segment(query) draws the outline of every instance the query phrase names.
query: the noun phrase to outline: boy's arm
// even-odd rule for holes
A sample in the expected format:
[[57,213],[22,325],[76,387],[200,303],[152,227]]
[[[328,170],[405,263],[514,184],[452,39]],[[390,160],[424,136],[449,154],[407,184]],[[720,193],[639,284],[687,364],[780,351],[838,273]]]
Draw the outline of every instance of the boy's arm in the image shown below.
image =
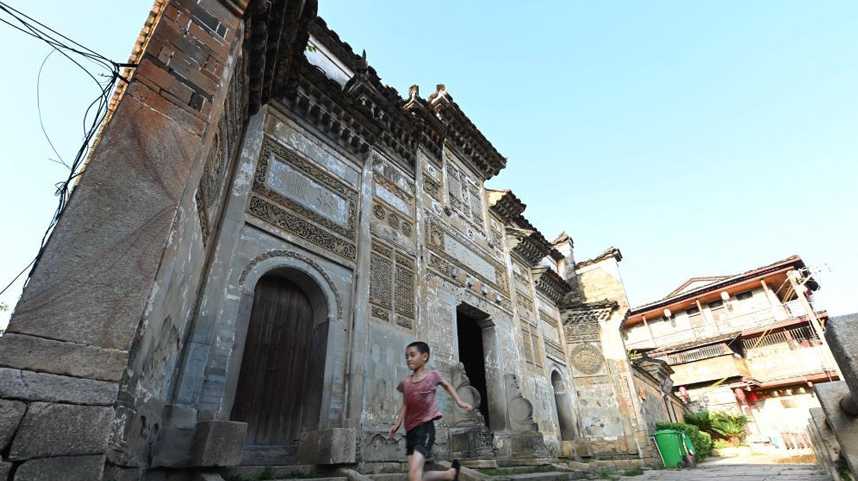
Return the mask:
[[459,407],[466,411],[471,411],[474,407],[468,403],[464,402],[460,397],[451,384],[442,378],[440,381],[440,384],[444,389],[454,400]]
[[405,397],[404,392],[402,396],[403,401],[397,417],[396,421],[389,431],[388,435],[391,440],[394,436],[401,426],[403,421],[406,409]]

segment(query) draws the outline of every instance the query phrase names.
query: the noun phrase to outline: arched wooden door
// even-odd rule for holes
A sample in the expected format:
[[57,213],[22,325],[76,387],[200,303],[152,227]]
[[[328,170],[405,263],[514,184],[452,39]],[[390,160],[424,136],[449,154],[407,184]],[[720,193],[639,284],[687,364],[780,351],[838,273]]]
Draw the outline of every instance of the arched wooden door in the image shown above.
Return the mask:
[[249,447],[258,446],[281,447],[284,455],[294,455],[302,425],[302,415],[319,409],[306,408],[304,400],[308,381],[308,360],[311,354],[314,322],[314,313],[308,297],[297,285],[282,277],[270,274],[261,277],[256,287],[235,399],[230,418],[248,423],[246,442]]

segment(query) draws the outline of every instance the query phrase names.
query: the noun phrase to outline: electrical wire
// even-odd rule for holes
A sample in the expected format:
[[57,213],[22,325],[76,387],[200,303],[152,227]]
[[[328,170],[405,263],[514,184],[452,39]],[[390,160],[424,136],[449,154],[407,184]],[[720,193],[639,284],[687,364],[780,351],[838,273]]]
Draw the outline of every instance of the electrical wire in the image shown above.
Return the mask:
[[[40,242],[39,250],[33,260],[0,291],[1,296],[30,268],[25,286],[43,254],[49,237],[68,204],[75,179],[82,175],[84,162],[89,152],[92,141],[109,112],[110,99],[118,81],[129,82],[122,74],[123,69],[136,67],[136,64],[118,63],[74,40],[0,0],[0,22],[22,33],[45,43],[53,49],[44,57],[37,76],[36,96],[40,127],[48,143],[61,164],[68,168],[68,174],[65,179],[55,184],[55,194],[58,198],[58,204]],[[83,136],[82,143],[71,162],[67,163],[63,160],[46,131],[41,111],[40,86],[42,73],[46,62],[53,53],[59,53],[82,71],[96,86],[99,93],[87,106],[82,119]],[[81,63],[88,62],[102,72],[94,72]],[[102,76],[101,81],[96,75]]]

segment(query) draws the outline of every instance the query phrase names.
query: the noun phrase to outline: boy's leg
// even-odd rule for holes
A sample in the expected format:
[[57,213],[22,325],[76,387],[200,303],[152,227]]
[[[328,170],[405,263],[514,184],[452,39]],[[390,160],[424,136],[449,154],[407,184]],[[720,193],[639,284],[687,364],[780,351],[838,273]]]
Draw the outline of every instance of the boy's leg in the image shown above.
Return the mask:
[[455,477],[455,469],[452,468],[444,471],[428,471],[424,473],[423,469],[425,465],[426,458],[420,451],[415,450],[413,454],[408,456],[409,474],[409,481],[452,481]]
[[443,471],[428,471],[423,474],[422,481],[452,481],[455,476],[455,470],[451,468]]
[[408,481],[422,481],[423,469],[425,462],[425,457],[418,451],[416,451],[412,454],[407,456],[409,469],[408,476]]

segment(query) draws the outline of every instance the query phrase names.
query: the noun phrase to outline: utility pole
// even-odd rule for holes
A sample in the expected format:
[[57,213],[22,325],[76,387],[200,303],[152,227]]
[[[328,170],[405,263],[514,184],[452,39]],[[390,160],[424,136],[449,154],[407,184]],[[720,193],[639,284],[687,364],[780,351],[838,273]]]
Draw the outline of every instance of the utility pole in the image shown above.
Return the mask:
[[[797,270],[790,270],[787,274],[788,279],[792,288],[801,304],[806,312],[811,325],[824,347],[830,351],[827,341],[825,338],[822,326],[813,307],[812,307],[805,294],[805,283],[811,278],[809,274],[805,277]],[[843,376],[837,363],[835,361],[834,367],[840,380],[842,380]]]

